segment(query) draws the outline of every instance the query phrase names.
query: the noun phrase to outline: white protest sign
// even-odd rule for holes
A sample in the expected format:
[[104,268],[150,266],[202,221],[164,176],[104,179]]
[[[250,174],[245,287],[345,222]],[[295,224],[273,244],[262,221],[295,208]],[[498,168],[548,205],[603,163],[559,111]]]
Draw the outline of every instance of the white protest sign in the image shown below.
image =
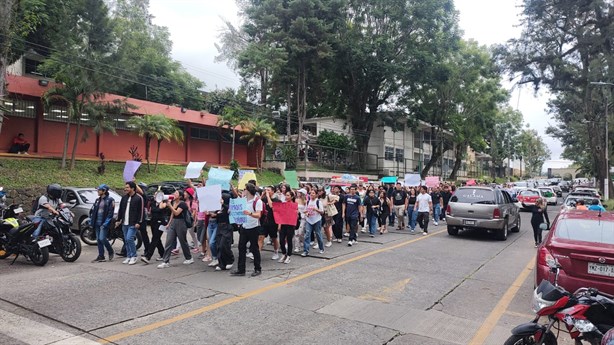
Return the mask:
[[196,188],[196,192],[198,197],[199,205],[199,212],[208,212],[217,211],[221,209],[221,205],[220,201],[222,197],[222,190],[220,185],[206,185],[208,186]]
[[187,167],[186,169],[186,173],[184,177],[185,178],[196,178],[200,177],[202,171],[206,163],[207,162],[190,162]]
[[419,186],[421,183],[421,178],[419,174],[406,174],[404,179],[405,185],[406,186]]

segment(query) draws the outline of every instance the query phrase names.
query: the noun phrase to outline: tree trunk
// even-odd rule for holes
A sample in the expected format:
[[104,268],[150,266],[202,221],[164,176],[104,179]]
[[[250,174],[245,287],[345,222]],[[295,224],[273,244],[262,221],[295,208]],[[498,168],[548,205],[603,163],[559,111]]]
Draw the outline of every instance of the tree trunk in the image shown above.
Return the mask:
[[146,157],[148,173],[150,173],[151,172],[150,167],[150,152],[151,136],[147,135],[145,137],[145,143],[146,147],[145,149],[146,151],[145,155]]
[[[297,97],[297,110],[298,124],[297,147],[297,156],[300,156],[300,150],[302,138],[303,124],[306,118],[306,99],[307,95],[306,84],[306,74],[304,62],[301,62],[298,70]],[[305,158],[307,161],[308,154],[308,150],[305,146]]]
[[160,146],[161,146],[162,139],[158,139],[157,142],[157,147],[156,158],[155,162],[154,173],[158,171],[157,170],[159,159]]
[[291,87],[288,83],[287,90],[287,116],[286,123],[287,121],[286,130],[286,138],[289,143],[291,141],[290,138],[292,128],[291,125],[291,115],[292,111],[291,107],[292,101]]
[[457,146],[455,150],[455,162],[451,173],[449,177],[450,180],[455,181],[457,178],[458,170],[459,172],[462,163],[462,159],[465,157],[463,148],[467,149],[466,148],[466,144],[464,143],[457,145]]
[[63,149],[61,167],[62,169],[66,169],[67,165],[66,163],[67,157],[67,152],[69,143],[70,127],[70,122],[71,114],[70,114],[72,111],[71,107],[68,107],[67,111],[69,112],[68,116],[68,120],[66,124],[65,137]]
[[77,117],[77,123],[74,141],[73,142],[73,148],[71,154],[70,169],[68,170],[73,170],[75,167],[76,154],[78,146],[80,129],[81,122],[80,117],[81,114],[79,110]]
[[232,135],[231,152],[231,162],[234,161],[235,157],[235,142],[236,130],[234,126],[232,129]]

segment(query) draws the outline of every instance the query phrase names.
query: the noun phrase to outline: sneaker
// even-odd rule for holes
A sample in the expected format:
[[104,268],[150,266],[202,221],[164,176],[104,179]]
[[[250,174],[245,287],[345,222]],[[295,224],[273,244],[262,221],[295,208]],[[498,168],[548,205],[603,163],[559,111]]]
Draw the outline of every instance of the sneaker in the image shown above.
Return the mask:
[[205,256],[205,254],[201,252],[199,252],[198,258],[204,258]]
[[318,243],[313,243],[312,245],[313,249],[315,249],[319,248],[319,247]]
[[285,255],[280,259],[279,258],[278,263],[284,263],[285,261],[288,257],[289,256]]
[[306,253],[305,251],[300,255],[303,257],[307,257],[309,255],[307,251]]
[[373,238],[376,236],[372,234],[371,235],[370,233],[370,237]]
[[349,233],[344,233],[343,236],[345,237],[349,237]]
[[229,265],[226,265],[225,269],[227,270],[231,269],[233,265],[231,264],[227,264]]
[[103,257],[99,257],[101,256],[97,257],[96,259],[92,260],[92,263],[100,262],[104,262],[107,260]]
[[191,251],[195,254],[200,253],[200,249],[199,248],[195,248]]
[[261,271],[259,270],[255,270],[251,275],[251,277],[255,277],[261,275]]
[[162,257],[158,257],[154,260],[159,261],[163,261],[163,258]]
[[179,254],[179,250],[177,249],[173,249],[171,252],[172,255],[177,255]]
[[359,231],[362,233],[366,233],[366,231],[364,228]]
[[434,224],[436,226],[440,225],[438,223],[438,222],[435,221]]
[[327,241],[329,242],[326,242],[325,247],[331,247],[332,246],[332,242],[331,241]]
[[289,255],[288,258],[287,256],[283,263],[285,264],[289,264],[291,261],[291,259]]
[[297,246],[294,250],[294,253],[299,253],[300,250]]
[[170,264],[165,262],[162,263],[157,266],[158,269],[169,268],[170,266]]
[[110,252],[109,255],[109,260],[107,261],[112,262],[114,258],[114,252]]
[[133,257],[129,259],[128,265],[133,265],[137,263],[137,258],[135,257]]
[[252,260],[254,260],[254,258],[253,253],[250,252],[246,254],[246,257]]
[[269,238],[268,237],[265,244],[267,245],[271,245],[272,243],[271,239]]
[[342,243],[342,239],[337,239],[338,244],[339,243]]
[[319,251],[319,254],[324,254],[325,252],[323,249]]
[[413,235],[415,235],[415,231],[413,228],[411,231],[410,229],[410,234]]
[[218,265],[219,263],[220,262],[216,259],[212,261],[210,261],[212,262],[208,264],[208,267],[214,267]]
[[232,276],[245,276],[245,272],[236,271],[232,271],[230,274]]
[[182,264],[187,265],[195,263],[193,262],[195,261],[191,258],[182,262],[184,263]]
[[209,255],[205,255],[204,259],[203,257],[203,262],[210,261],[212,261],[212,257]]
[[273,260],[277,260],[279,259],[279,255],[278,253],[274,253],[271,259]]
[[215,271],[221,271],[222,270],[220,266],[216,266],[215,269]]
[[427,232],[423,232],[423,234],[421,235],[426,236],[427,234]]
[[145,257],[141,256],[141,258],[140,258],[142,262],[146,263],[144,264],[149,264],[149,260]]
[[353,246],[354,241],[352,240],[351,239],[348,243],[348,246],[351,246],[349,247]]
[[540,245],[538,243],[535,243],[534,247],[536,248]]
[[130,258],[126,258],[126,259],[122,261],[122,264],[128,264],[130,262]]

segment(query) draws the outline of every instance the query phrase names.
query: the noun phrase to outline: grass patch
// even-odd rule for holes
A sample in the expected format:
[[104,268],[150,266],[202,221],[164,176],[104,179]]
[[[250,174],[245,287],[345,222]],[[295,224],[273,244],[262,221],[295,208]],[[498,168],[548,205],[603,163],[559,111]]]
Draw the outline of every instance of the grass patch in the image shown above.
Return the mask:
[[[57,159],[11,158],[0,158],[0,185],[7,189],[42,187],[52,183],[59,183],[63,186],[95,187],[102,183],[107,183],[112,189],[122,190],[124,185],[123,176],[124,163],[116,162],[107,162],[105,175],[97,174],[98,161],[77,161],[74,171],[60,169],[61,160]],[[185,172],[185,166],[177,165],[167,165],[159,164],[157,172],[153,172],[154,166],[151,167],[151,173],[147,172],[146,163],[140,169],[136,177],[137,181],[147,183],[182,180]],[[284,180],[282,176],[269,171],[264,171],[257,175],[258,183],[262,185],[276,184]]]
[[614,211],[614,199],[608,199],[610,200],[604,201],[602,202],[603,206],[609,211]]

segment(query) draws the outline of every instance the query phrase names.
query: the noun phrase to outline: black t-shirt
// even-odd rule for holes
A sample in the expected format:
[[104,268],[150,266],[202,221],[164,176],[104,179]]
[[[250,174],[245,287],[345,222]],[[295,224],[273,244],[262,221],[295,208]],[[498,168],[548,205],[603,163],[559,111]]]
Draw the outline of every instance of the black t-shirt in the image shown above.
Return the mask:
[[404,205],[406,200],[407,196],[406,192],[402,190],[395,190],[392,194],[393,203],[395,206]]
[[167,225],[168,220],[170,216],[170,209],[168,206],[164,208],[160,208],[158,203],[154,201],[153,200],[151,207],[151,222],[153,223],[157,223],[163,225]]
[[442,192],[441,191],[441,195],[443,199],[443,203],[446,204],[448,204],[450,199],[451,199],[452,195],[450,192],[444,192],[446,191]]
[[413,196],[409,195],[408,198],[408,204],[411,205],[415,205],[416,201],[416,197],[415,195]]
[[364,199],[363,205],[366,207],[367,215],[370,216],[373,214],[376,209],[373,208],[373,206],[379,206],[381,205],[378,197],[371,198],[367,197]]
[[216,218],[218,223],[229,223],[229,206],[227,203],[223,203],[221,209],[217,214]]
[[[271,207],[269,206],[268,201],[268,197],[264,196],[261,200],[263,204],[265,208],[266,206],[267,216],[261,219],[263,224],[263,225],[270,226],[276,226],[275,219],[274,221],[273,211]],[[279,202],[278,198],[274,198],[273,197],[272,202]]]
[[183,201],[182,201],[178,204],[177,208],[181,208],[183,210],[180,215],[175,217],[175,219],[180,219],[185,220],[186,213],[189,212],[189,208],[187,204]]
[[432,200],[433,204],[439,204],[442,196],[440,192],[432,192],[431,195]]

